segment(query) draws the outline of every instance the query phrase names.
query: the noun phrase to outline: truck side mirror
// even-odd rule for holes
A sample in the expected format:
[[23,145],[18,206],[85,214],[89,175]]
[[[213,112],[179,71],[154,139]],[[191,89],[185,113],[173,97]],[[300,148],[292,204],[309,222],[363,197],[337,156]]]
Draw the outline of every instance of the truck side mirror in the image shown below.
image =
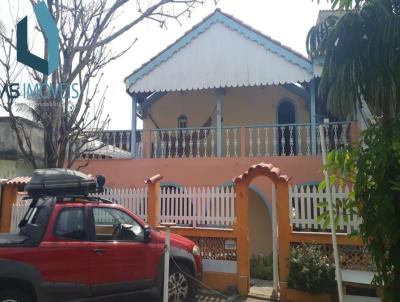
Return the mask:
[[151,242],[151,227],[147,225],[145,225],[144,232],[144,242],[146,243]]

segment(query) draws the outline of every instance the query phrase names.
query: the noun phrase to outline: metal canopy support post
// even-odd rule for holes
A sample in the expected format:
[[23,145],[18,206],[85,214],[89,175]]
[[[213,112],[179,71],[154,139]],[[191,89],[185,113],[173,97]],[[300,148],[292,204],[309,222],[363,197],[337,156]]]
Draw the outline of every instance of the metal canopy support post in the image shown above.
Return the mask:
[[276,190],[276,185],[272,183],[272,216],[273,248],[273,280],[274,296],[277,297],[277,295],[279,287],[279,277],[278,256],[278,236],[277,215],[277,210],[276,197],[277,199]]
[[[339,302],[343,302],[343,296],[342,279],[339,260],[338,247],[336,237],[336,227],[333,210],[331,190],[330,182],[328,172],[324,170],[325,181],[326,185],[326,197],[327,199],[330,218],[330,224],[332,235],[332,241],[334,256],[336,271],[336,277],[338,289],[339,298]],[[321,140],[321,146],[323,163],[324,167],[326,163],[326,154],[325,135],[324,126],[320,124],[319,128]]]
[[222,155],[222,97],[225,93],[224,89],[220,88],[219,87],[216,91],[216,105],[217,123],[216,121],[217,127],[217,157],[221,157]]
[[137,120],[137,97],[136,93],[131,95],[132,99],[132,103],[131,120],[131,158],[136,158],[136,140]]
[[310,83],[310,113],[311,125],[311,129],[312,155],[316,155],[317,149],[317,141],[316,114],[316,100],[315,83],[315,79],[312,79]]

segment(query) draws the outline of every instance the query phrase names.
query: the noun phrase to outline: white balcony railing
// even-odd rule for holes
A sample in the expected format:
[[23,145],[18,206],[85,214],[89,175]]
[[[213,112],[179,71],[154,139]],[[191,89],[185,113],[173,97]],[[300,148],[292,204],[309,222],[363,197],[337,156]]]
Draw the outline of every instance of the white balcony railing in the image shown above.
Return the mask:
[[[315,128],[315,135],[313,135],[311,124],[305,123],[301,124],[258,125],[240,126],[222,126],[220,144],[218,144],[218,132],[216,127],[182,128],[174,128],[143,130],[136,131],[136,153],[135,158],[209,158],[218,156],[218,146],[221,146],[221,157],[240,157],[303,156],[308,156],[321,153],[319,127]],[[99,135],[99,139],[88,146],[93,150],[84,154],[84,158],[106,159],[113,158],[131,158],[131,131],[125,130],[123,131],[105,131]],[[327,150],[337,149],[350,142],[350,122],[332,122],[324,124]]]
[[[283,124],[281,125],[259,125],[247,126],[247,156],[252,157],[283,156],[303,156],[312,154],[312,145],[311,124]],[[350,141],[348,131],[349,127],[349,123],[329,123],[324,125],[327,148],[328,150],[337,149],[341,146],[346,144]],[[318,142],[320,146],[320,134],[317,126],[316,135]],[[319,146],[317,153],[321,152]]]
[[197,157],[212,157],[216,156],[217,143],[216,134],[216,128],[210,127],[202,127],[204,128],[155,129],[151,130],[152,147],[152,151],[151,153],[153,158],[174,158]]

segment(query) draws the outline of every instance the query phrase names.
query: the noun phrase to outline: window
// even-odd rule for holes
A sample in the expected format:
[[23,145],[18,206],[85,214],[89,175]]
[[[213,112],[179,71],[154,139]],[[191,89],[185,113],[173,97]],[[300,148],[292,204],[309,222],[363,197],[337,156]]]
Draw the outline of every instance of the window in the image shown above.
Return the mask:
[[62,238],[76,240],[85,240],[84,217],[84,213],[83,208],[68,208],[62,209],[58,216],[55,231],[55,235]]
[[186,116],[184,115],[180,115],[178,118],[178,128],[187,128],[187,120],[188,120]]
[[93,212],[95,227],[95,237],[96,241],[126,241],[143,242],[144,238],[144,231],[140,224],[136,222],[133,218],[121,210],[109,208],[93,208]]

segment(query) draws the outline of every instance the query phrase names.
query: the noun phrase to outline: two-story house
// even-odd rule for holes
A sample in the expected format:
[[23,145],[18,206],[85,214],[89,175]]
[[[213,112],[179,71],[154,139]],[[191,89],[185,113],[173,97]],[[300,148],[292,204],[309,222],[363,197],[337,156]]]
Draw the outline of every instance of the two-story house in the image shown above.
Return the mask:
[[[233,186],[232,179],[245,171],[252,165],[262,162],[271,163],[291,178],[291,183],[305,185],[318,183],[322,178],[321,172],[322,162],[318,125],[325,122],[324,126],[328,149],[333,149],[349,142],[357,132],[352,121],[327,121],[323,103],[318,103],[316,88],[321,65],[217,9],[175,42],[125,78],[126,89],[132,100],[132,129],[124,131],[109,131],[104,134],[103,141],[118,150],[130,151],[130,158],[94,159],[83,170],[94,175],[105,174],[109,187],[142,187],[144,178],[157,174],[163,175],[162,186],[176,187],[195,186]],[[271,184],[260,178],[253,182],[249,190],[249,218],[250,256],[267,255],[272,252]],[[137,117],[143,120],[143,129],[137,129]]]

